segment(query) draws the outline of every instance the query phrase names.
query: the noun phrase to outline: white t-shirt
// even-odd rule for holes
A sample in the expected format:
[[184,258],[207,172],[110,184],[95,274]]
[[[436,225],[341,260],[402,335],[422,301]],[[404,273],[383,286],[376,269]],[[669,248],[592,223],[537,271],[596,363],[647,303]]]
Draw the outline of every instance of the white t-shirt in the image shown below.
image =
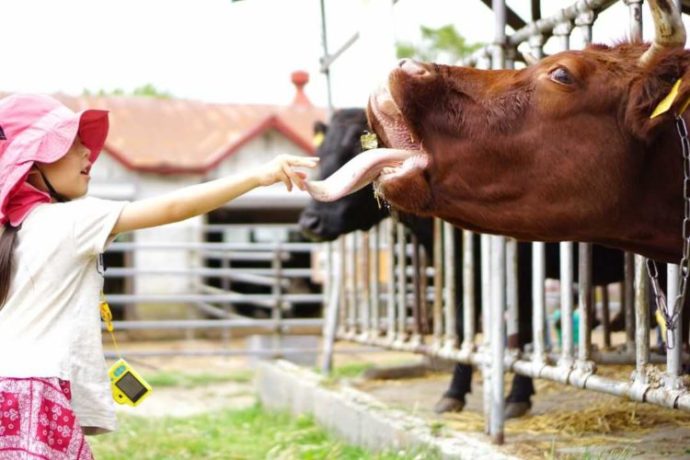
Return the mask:
[[14,252],[14,271],[7,301],[0,311],[0,377],[57,377],[70,382],[72,391],[72,407],[82,426],[92,426],[111,431],[116,428],[116,419],[102,346],[99,295],[103,285],[103,278],[98,268],[99,256],[109,243],[109,235],[126,203],[89,198],[69,202],[38,205],[25,219],[18,233],[17,245]]

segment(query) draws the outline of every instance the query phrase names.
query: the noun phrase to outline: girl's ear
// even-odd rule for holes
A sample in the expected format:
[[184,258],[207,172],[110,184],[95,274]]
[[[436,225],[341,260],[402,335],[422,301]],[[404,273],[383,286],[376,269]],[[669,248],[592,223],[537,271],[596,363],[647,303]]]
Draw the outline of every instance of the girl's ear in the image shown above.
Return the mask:
[[626,112],[626,125],[632,129],[633,135],[644,141],[649,141],[654,137],[660,126],[665,125],[678,114],[684,113],[690,102],[690,52],[683,50],[669,50],[651,61],[641,73],[631,84]]

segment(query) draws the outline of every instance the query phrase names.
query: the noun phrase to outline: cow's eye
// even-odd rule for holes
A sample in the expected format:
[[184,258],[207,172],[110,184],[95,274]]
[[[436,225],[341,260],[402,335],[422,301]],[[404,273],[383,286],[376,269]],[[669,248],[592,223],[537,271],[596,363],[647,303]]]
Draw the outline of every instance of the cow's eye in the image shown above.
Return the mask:
[[554,81],[558,83],[566,85],[572,85],[575,81],[573,77],[568,70],[562,67],[555,68],[550,74],[550,78]]

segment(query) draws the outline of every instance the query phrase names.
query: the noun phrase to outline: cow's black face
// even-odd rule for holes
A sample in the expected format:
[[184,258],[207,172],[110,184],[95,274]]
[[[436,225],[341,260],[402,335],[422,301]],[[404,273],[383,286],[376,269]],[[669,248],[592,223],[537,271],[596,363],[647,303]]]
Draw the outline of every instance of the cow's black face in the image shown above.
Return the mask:
[[[356,230],[367,230],[387,216],[387,211],[378,205],[371,184],[356,192],[335,201],[327,203],[311,200],[300,216],[299,222],[300,230],[309,238],[316,241],[332,241],[341,235]],[[367,129],[367,119],[363,109],[342,109],[334,114],[323,141],[317,151],[320,161],[320,179],[326,179],[362,151],[360,137]]]

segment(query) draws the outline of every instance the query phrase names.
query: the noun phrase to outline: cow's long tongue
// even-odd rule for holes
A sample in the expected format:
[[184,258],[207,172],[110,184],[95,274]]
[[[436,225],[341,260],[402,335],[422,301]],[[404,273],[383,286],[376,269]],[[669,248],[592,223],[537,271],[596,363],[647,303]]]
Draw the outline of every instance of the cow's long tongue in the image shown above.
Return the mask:
[[346,195],[353,193],[371,183],[381,172],[384,167],[398,166],[407,159],[420,153],[419,151],[381,148],[364,151],[355,157],[326,179],[319,181],[307,181],[306,186],[307,190],[315,200],[328,202],[334,201]]

